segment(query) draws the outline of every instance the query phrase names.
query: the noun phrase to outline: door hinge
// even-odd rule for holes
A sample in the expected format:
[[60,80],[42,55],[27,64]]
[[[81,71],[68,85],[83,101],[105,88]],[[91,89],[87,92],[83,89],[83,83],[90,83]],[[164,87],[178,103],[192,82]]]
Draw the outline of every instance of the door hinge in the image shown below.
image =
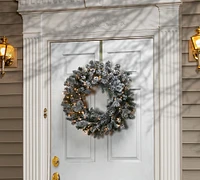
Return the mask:
[[44,108],[44,118],[47,118],[47,108]]

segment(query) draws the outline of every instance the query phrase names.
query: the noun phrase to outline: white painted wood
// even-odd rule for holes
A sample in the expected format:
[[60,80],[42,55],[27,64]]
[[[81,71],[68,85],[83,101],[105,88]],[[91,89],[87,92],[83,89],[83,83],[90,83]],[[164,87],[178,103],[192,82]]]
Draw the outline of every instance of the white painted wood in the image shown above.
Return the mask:
[[108,7],[116,6],[120,6],[137,5],[144,5],[151,4],[168,3],[175,3],[179,2],[180,4],[181,0],[85,0],[86,2],[86,7],[103,7],[110,6]]
[[[97,60],[99,57],[99,42],[94,41],[92,42],[88,42],[58,43],[53,43],[51,47],[51,85],[51,96],[50,100],[51,108],[51,158],[55,155],[59,157],[62,165],[58,167],[60,169],[52,167],[52,173],[57,170],[62,174],[62,178],[66,178],[68,177],[63,173],[68,172],[65,167],[69,170],[71,163],[80,163],[91,162],[95,161],[94,138],[89,138],[83,133],[78,132],[71,124],[70,122],[65,120],[65,116],[63,112],[63,107],[61,107],[61,103],[63,98],[64,82],[69,75],[75,70],[79,67],[84,67],[91,60]],[[94,99],[90,97],[90,104],[94,105]],[[72,174],[76,169],[71,169]]]
[[50,0],[18,0],[19,7],[18,9],[23,12],[30,11],[36,11],[53,10],[58,11],[56,10],[70,9],[81,8],[85,8],[84,0]]
[[26,166],[26,171],[23,171],[24,175],[27,179],[32,180],[39,179],[40,173],[40,168],[41,160],[40,155],[41,151],[40,149],[41,145],[41,141],[40,137],[42,128],[42,121],[38,121],[42,119],[41,104],[41,87],[40,66],[40,37],[36,36],[31,38],[24,38],[24,57],[25,61],[23,61],[24,70],[23,87],[24,97],[23,101],[24,106],[23,117],[23,127],[24,131],[23,142],[27,146],[24,146],[23,153],[24,158],[23,159],[23,164],[25,168]]
[[[136,112],[136,118],[133,120],[126,120],[129,126],[128,130],[109,138],[109,161],[116,161],[138,163],[132,168],[134,169],[130,171],[135,173],[132,178],[141,179],[154,179],[154,128],[153,87],[153,44],[151,40],[138,39],[140,40],[128,40],[106,41],[104,43],[103,50],[104,52],[103,57],[104,61],[109,60],[114,64],[119,63],[124,70],[132,72],[132,80],[131,88],[134,90],[137,107]],[[145,172],[147,173],[138,174],[136,172]],[[145,51],[146,48],[149,51]]]
[[180,0],[72,0],[38,0],[17,0],[19,3],[19,9],[21,12],[32,11],[51,11],[74,9],[81,8],[85,9],[89,7],[111,7],[124,6],[143,5],[150,5],[172,3],[179,3],[182,1]]
[[[152,38],[154,42],[154,80],[155,120],[155,180],[168,180],[167,177],[176,180],[180,180],[180,110],[180,99],[179,95],[180,83],[179,55],[180,49],[177,45],[179,41],[178,37],[179,31],[179,23],[177,18],[179,13],[179,4],[170,2],[164,6],[155,7],[153,4],[151,14],[146,14],[146,6],[141,6],[137,17],[131,21],[130,29],[120,28],[113,23],[113,31],[101,28],[99,32],[97,27],[88,28],[87,25],[82,27],[79,31],[69,31],[64,24],[72,21],[70,17],[76,17],[74,11],[85,11],[83,10],[71,10],[72,16],[60,13],[61,12],[54,10],[59,7],[54,4],[47,6],[40,1],[41,5],[46,7],[43,10],[37,2],[40,2],[20,0],[19,11],[22,14],[24,22],[23,26],[24,44],[24,93],[23,97],[24,103],[23,107],[24,111],[23,126],[24,124],[24,167],[23,165],[24,180],[48,180],[51,178],[50,169],[51,162],[50,151],[50,131],[51,127],[50,120],[43,118],[43,108],[47,107],[50,109],[49,101],[50,97],[48,93],[50,88],[47,83],[50,78],[49,69],[50,71],[50,51],[51,43],[56,41],[61,42],[82,40],[101,39],[138,38]],[[145,22],[138,30],[135,19],[149,16],[154,18],[143,18]],[[55,22],[60,21],[57,19],[54,20],[50,17],[58,17],[62,19],[61,30],[57,31],[58,26]],[[174,116],[170,116],[170,121],[167,121],[165,112],[170,110]],[[96,14],[102,17],[104,11],[96,9]],[[168,72],[172,67],[171,74],[166,75],[162,72]],[[40,122],[37,128],[33,126],[35,122]],[[168,42],[168,37],[172,37],[171,41],[174,45]],[[166,93],[166,88],[171,89],[171,93]],[[39,48],[33,49],[35,42]],[[112,23],[112,17],[107,23]],[[79,23],[84,19],[77,19]],[[30,72],[34,78],[29,77]],[[54,29],[54,31],[49,32],[48,26],[50,30]],[[38,12],[30,12],[31,9]],[[117,13],[123,13],[123,9]],[[135,6],[132,12],[136,11]],[[34,85],[38,83],[38,88]],[[36,146],[32,146],[33,141]],[[88,31],[84,30],[85,26]],[[45,18],[49,18],[48,22]],[[66,6],[62,5],[63,9]],[[145,25],[150,24],[150,27]],[[159,124],[162,120],[162,125]],[[147,19],[151,22],[145,20]]]
[[[159,4],[157,5],[158,7],[160,18],[160,27],[171,27],[173,29],[174,27],[178,27],[179,25],[179,5],[181,4]],[[166,15],[167,13],[167,17]]]
[[[43,19],[42,28],[44,35],[51,35],[60,34],[64,33],[65,37],[67,35],[83,34],[88,33],[98,33],[101,37],[105,32],[113,32],[113,34],[119,33],[120,31],[152,29],[156,29],[159,24],[159,14],[158,10],[155,6],[151,7],[143,7],[145,8],[137,7],[126,8],[108,9],[92,9],[89,11],[85,10],[79,11],[67,11],[55,13],[44,13],[41,18]],[[91,38],[95,35],[92,34]]]
[[[134,179],[147,180],[145,179],[154,180],[154,126],[153,103],[153,45],[152,40],[114,40],[112,41],[104,41],[104,50],[103,57],[110,60],[113,64],[118,63],[122,65],[122,69],[133,71],[133,83],[131,87],[135,92],[135,99],[137,104],[136,117],[134,120],[127,120],[128,129],[107,138],[101,139],[95,139],[86,135],[82,132],[75,129],[70,122],[66,121],[60,105],[63,97],[62,92],[64,88],[63,83],[66,77],[75,69],[91,60],[98,59],[99,46],[99,42],[91,42],[79,43],[75,42],[63,43],[52,43],[51,80],[51,140],[51,158],[55,155],[59,156],[61,165],[55,169],[52,165],[52,170],[51,174],[56,171],[60,172],[61,178],[68,179],[83,179],[84,176],[88,179],[95,179],[99,180],[112,175],[113,179],[119,180],[123,177],[125,179]],[[106,101],[107,97],[103,97],[99,91],[90,104],[94,107],[101,107],[101,109],[106,110]],[[145,48],[150,50],[145,52]],[[59,59],[59,66],[57,63]]]
[[[180,180],[180,141],[180,122],[181,92],[180,88],[181,76],[181,64],[179,54],[180,56],[179,37],[179,17],[178,19],[179,6],[163,5],[159,7],[160,15],[160,45],[159,49],[160,53],[160,149],[161,147],[160,156],[161,167],[160,172],[161,175],[160,180]],[[169,16],[165,16],[167,12]]]

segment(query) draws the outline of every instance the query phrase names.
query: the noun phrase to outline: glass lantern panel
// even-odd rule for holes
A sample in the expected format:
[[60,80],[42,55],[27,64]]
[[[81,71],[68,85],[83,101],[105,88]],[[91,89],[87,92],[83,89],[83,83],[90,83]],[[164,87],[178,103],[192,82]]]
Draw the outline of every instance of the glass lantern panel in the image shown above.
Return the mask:
[[0,56],[4,56],[5,52],[5,45],[4,44],[0,44]]
[[14,54],[14,48],[10,45],[8,45],[7,48],[6,54],[6,58],[10,59],[13,58]]
[[193,44],[195,50],[196,50],[200,49],[200,36],[198,35],[194,35],[196,36],[191,37]]
[[14,54],[14,49],[11,45],[7,45],[7,51],[6,49],[6,45],[4,44],[0,44],[0,56],[4,56],[5,54],[5,49],[6,51],[6,59],[10,59],[13,58]]

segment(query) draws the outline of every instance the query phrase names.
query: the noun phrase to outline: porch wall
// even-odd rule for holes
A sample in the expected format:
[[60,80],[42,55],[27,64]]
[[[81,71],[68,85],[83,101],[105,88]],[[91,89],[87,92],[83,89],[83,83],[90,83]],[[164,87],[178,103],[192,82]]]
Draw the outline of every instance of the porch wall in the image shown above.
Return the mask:
[[200,180],[200,73],[195,72],[197,63],[195,62],[188,62],[188,41],[195,32],[196,27],[200,25],[200,0],[183,0],[183,4],[181,9],[182,13],[182,73],[182,98],[183,104],[182,111],[183,109],[182,118],[182,160],[183,180]]
[[22,180],[23,176],[23,146],[22,142],[23,138],[23,126],[22,122],[23,113],[22,103],[23,104],[22,98],[23,100],[22,88],[23,90],[22,79],[23,74],[22,67],[22,20],[21,16],[17,12],[17,2],[14,0],[0,0],[0,37],[6,35],[10,44],[17,48],[18,58],[18,67],[6,69],[6,73],[4,77],[0,79],[0,180]]

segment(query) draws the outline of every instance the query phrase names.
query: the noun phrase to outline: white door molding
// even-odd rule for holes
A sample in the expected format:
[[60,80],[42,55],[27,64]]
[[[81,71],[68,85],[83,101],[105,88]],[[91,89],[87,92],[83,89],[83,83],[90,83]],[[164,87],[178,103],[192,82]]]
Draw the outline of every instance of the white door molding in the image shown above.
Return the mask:
[[99,7],[114,7],[125,6],[144,5],[149,5],[164,4],[181,3],[181,0],[114,0],[116,1],[110,0],[16,0],[19,2],[19,6],[18,9],[20,12],[43,11],[51,11],[64,10],[75,9]]
[[[101,39],[141,38],[152,38],[154,42],[154,79],[155,117],[155,180],[180,180],[180,106],[180,90],[181,74],[179,54],[180,53],[179,42],[179,4],[175,3],[155,6],[128,7],[124,8],[104,9],[62,11],[52,11],[46,12],[40,9],[33,12],[28,8],[28,5],[34,6],[32,1],[21,0],[19,6],[19,11],[23,17],[23,26],[24,48],[23,54],[24,70],[24,85],[23,122],[24,136],[23,141],[24,145],[23,152],[24,153],[23,174],[24,180],[50,180],[50,119],[48,119],[49,111],[46,120],[43,115],[43,108],[50,109],[49,98],[49,88],[48,81],[50,77],[49,71],[50,65],[50,46],[51,42],[73,41]],[[98,13],[98,18],[94,18],[94,13]],[[48,4],[53,4],[53,0]],[[80,3],[82,2],[77,0],[76,2]]]

